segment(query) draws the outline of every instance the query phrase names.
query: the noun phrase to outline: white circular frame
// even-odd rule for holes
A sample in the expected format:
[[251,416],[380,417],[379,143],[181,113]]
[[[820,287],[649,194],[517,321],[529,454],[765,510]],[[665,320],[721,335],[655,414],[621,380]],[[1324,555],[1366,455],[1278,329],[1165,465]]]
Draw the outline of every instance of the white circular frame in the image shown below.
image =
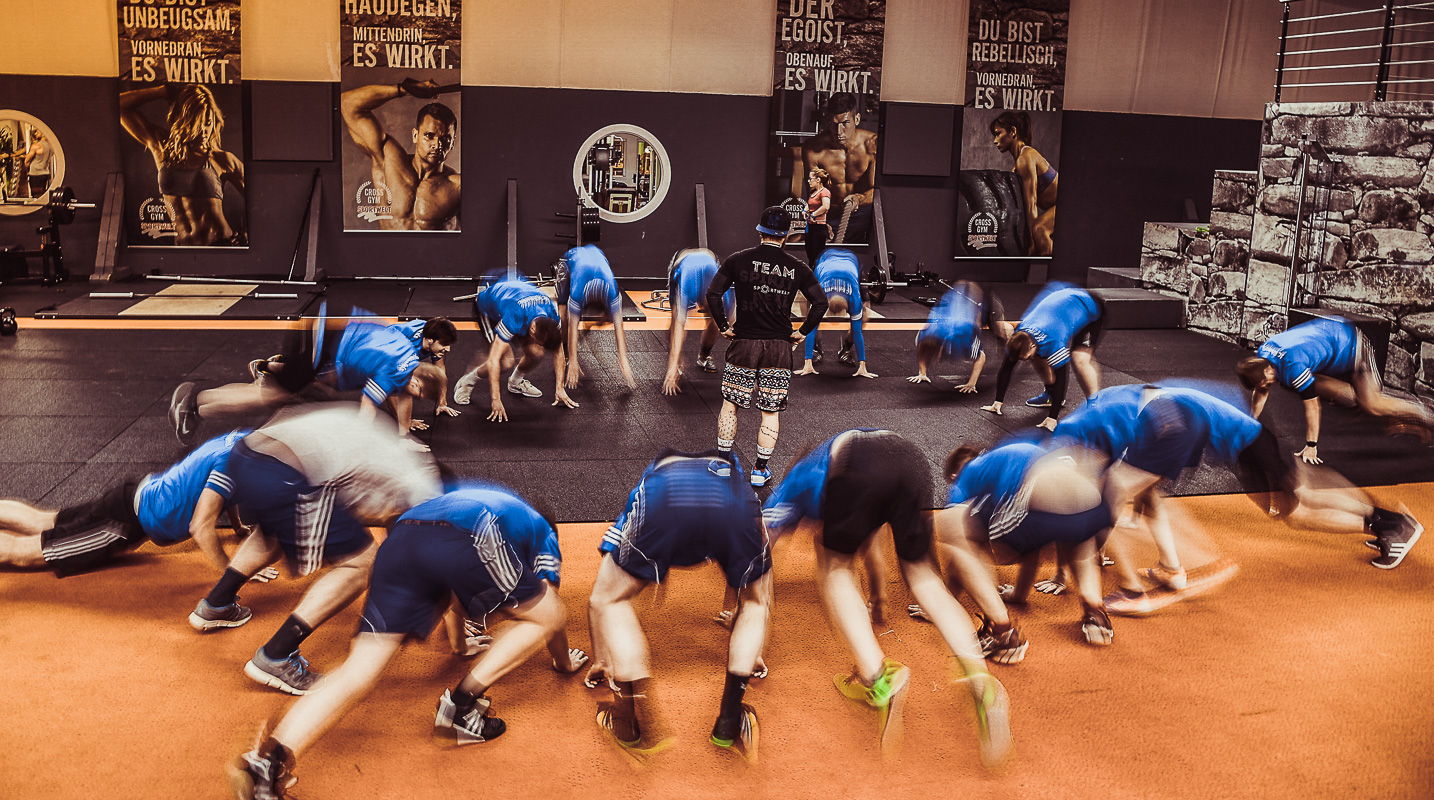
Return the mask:
[[11,119],[28,124],[42,132],[54,147],[54,163],[50,187],[41,198],[25,198],[30,202],[18,203],[0,203],[0,215],[17,216],[32,213],[45,207],[49,200],[50,193],[54,188],[62,185],[65,177],[66,165],[63,148],[58,138],[45,122],[30,114],[12,109],[0,109],[0,119]]
[[[665,148],[657,138],[644,128],[629,124],[616,124],[603,127],[589,136],[577,152],[573,168],[573,184],[578,196],[588,205],[597,208],[601,219],[611,222],[624,223],[637,221],[646,217],[658,208],[665,198],[672,182],[672,164]],[[583,169],[588,153],[598,141],[610,135],[627,133],[640,137],[655,149],[664,171],[664,179],[648,202],[638,209],[627,213],[615,213],[597,204],[583,183]]]

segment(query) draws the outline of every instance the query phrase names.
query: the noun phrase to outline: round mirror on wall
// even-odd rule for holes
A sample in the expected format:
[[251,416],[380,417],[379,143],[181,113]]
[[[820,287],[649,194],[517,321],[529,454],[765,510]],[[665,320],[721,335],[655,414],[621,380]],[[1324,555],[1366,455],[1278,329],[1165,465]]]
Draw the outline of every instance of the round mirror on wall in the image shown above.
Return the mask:
[[671,168],[667,153],[659,141],[649,132],[635,125],[619,124],[605,127],[590,135],[576,155],[573,171],[574,188],[581,199],[598,209],[601,219],[614,222],[629,222],[642,219],[654,211],[666,196],[671,182]]
[[6,109],[0,111],[0,214],[7,215],[27,214],[42,209],[49,200],[50,191],[63,183],[65,172],[64,153],[57,138],[45,123],[33,116],[19,111]]

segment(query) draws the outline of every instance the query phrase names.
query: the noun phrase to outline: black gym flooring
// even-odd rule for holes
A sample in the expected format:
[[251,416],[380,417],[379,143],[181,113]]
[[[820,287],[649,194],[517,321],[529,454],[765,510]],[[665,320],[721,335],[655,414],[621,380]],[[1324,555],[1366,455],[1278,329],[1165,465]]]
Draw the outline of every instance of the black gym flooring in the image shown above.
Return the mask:
[[[183,456],[165,417],[172,389],[186,379],[207,387],[247,378],[246,362],[275,352],[283,334],[277,330],[81,330],[24,328],[0,341],[0,495],[55,508],[90,499],[121,478],[163,469]],[[588,333],[580,347],[585,383],[571,394],[582,406],[572,411],[553,407],[553,368],[547,361],[530,376],[545,396],[535,400],[504,393],[509,423],[489,423],[486,386],[458,418],[437,420],[432,430],[418,434],[457,473],[506,483],[549,509],[561,522],[611,520],[643,468],[663,446],[696,451],[714,446],[721,377],[694,369],[698,332],[688,332],[681,395],[664,398],[659,389],[666,362],[666,330],[630,330],[629,345],[639,388],[629,392],[615,370],[615,344],[611,330]],[[806,448],[848,427],[881,427],[895,430],[921,445],[930,463],[934,488],[944,454],[960,443],[992,444],[1007,433],[1031,431],[1044,412],[1022,405],[1042,388],[1029,366],[1018,367],[1002,418],[978,410],[992,397],[998,361],[992,358],[973,397],[956,394],[951,378],[965,378],[970,364],[944,364],[932,385],[911,385],[905,378],[915,372],[914,330],[883,330],[875,323],[867,334],[868,366],[881,377],[874,380],[850,378],[851,369],[835,363],[839,332],[823,332],[828,361],[819,376],[795,378],[773,465],[778,479]],[[1096,352],[1105,385],[1181,377],[1229,381],[1242,348],[1182,330],[1117,330],[1108,332]],[[1330,406],[1325,412],[1320,451],[1327,463],[1361,486],[1434,481],[1434,451],[1407,437],[1388,438],[1376,421],[1355,411]],[[1294,449],[1303,438],[1303,416],[1297,396],[1277,390],[1266,411],[1288,448]],[[1229,472],[1205,466],[1183,478],[1173,490],[1180,495],[1239,491]],[[475,352],[484,350],[479,332],[464,331],[449,361],[450,381],[456,381]],[[750,466],[759,416],[749,410],[739,415],[738,451]],[[207,438],[230,428],[262,423],[262,417],[206,420],[200,434]],[[434,423],[431,404],[419,403],[415,416]],[[1083,398],[1072,379],[1068,408]]]

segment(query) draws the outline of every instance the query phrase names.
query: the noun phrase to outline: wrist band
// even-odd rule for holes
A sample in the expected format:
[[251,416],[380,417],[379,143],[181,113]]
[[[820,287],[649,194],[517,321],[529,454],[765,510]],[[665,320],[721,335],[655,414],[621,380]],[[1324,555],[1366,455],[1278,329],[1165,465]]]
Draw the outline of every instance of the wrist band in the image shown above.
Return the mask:
[[394,84],[397,90],[400,97],[404,96],[405,94],[402,83]]
[[1317,445],[1317,441],[1306,441],[1306,447],[1316,447]]

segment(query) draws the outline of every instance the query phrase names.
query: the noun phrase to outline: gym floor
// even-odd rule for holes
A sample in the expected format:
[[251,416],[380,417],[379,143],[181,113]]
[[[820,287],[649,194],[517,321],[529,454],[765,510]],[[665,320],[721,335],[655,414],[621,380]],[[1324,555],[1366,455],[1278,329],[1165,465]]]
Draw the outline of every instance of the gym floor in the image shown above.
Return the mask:
[[[994,776],[980,768],[965,689],[951,684],[935,630],[904,617],[905,590],[893,572],[883,646],[916,671],[902,757],[887,764],[876,755],[874,720],[830,689],[831,676],[851,666],[815,596],[810,536],[798,533],[775,553],[778,605],[767,659],[773,673],[748,695],[762,716],[762,758],[754,767],[735,762],[705,743],[720,691],[725,633],[709,621],[721,601],[721,580],[712,568],[675,573],[659,608],[645,615],[658,677],[656,703],[681,746],[641,773],[603,746],[592,720],[601,695],[551,671],[539,655],[491,692],[510,732],[491,744],[443,752],[425,736],[436,697],[466,669],[437,636],[409,647],[374,695],[338,724],[298,765],[300,797],[574,796],[580,794],[679,797],[787,796],[1216,797],[1430,796],[1434,758],[1422,741],[1434,722],[1432,552],[1420,547],[1394,572],[1372,569],[1359,538],[1297,533],[1264,518],[1225,471],[1203,467],[1176,485],[1192,552],[1235,559],[1242,573],[1222,590],[1145,619],[1117,619],[1114,647],[1095,651],[1080,638],[1075,598],[1035,596],[1021,620],[1033,647],[1024,664],[992,667],[1011,692],[1016,761]],[[289,700],[242,677],[240,667],[297,600],[308,582],[287,579],[244,591],[256,619],[245,628],[200,637],[183,620],[216,576],[189,544],[162,551],[147,545],[107,570],[60,581],[48,573],[0,573],[0,673],[10,676],[0,748],[5,788],[15,796],[220,797],[223,761],[248,747],[260,722],[282,712]],[[0,339],[0,495],[57,507],[88,499],[122,477],[164,468],[182,455],[164,417],[171,390],[182,379],[212,385],[242,379],[247,360],[273,352],[283,333],[275,326],[98,328],[24,321],[17,337]],[[573,646],[587,647],[585,599],[597,570],[596,544],[646,462],[663,446],[702,450],[713,443],[721,377],[693,370],[697,333],[689,333],[682,395],[666,399],[658,391],[666,359],[665,321],[652,317],[628,336],[639,390],[629,393],[616,376],[612,333],[598,330],[585,338],[579,410],[551,409],[552,371],[546,364],[531,376],[546,398],[504,397],[512,422],[488,423],[485,392],[459,418],[438,420],[429,439],[435,455],[460,473],[502,481],[549,508],[563,524],[565,598]],[[933,471],[951,447],[1031,429],[1043,414],[1020,403],[1041,390],[1031,369],[1018,369],[1003,418],[978,411],[992,392],[997,364],[990,364],[974,397],[957,396],[949,379],[914,387],[914,323],[873,323],[866,338],[873,380],[852,379],[834,359],[838,332],[823,332],[829,359],[821,376],[796,378],[773,466],[778,478],[806,447],[850,426],[890,427],[922,445]],[[1321,452],[1329,464],[1388,504],[1404,502],[1424,521],[1434,519],[1434,451],[1407,438],[1387,438],[1369,418],[1334,407],[1326,412]],[[1172,376],[1228,381],[1241,349],[1186,331],[1109,331],[1097,352],[1105,384],[1153,381]],[[316,633],[304,650],[321,672],[340,664],[359,614],[357,604]],[[1303,436],[1298,398],[1277,392],[1266,413],[1287,442]],[[467,329],[449,361],[454,380],[480,345]],[[740,416],[739,450],[749,464],[757,416]],[[261,419],[206,420],[204,436]],[[936,370],[965,379],[965,364]]]

